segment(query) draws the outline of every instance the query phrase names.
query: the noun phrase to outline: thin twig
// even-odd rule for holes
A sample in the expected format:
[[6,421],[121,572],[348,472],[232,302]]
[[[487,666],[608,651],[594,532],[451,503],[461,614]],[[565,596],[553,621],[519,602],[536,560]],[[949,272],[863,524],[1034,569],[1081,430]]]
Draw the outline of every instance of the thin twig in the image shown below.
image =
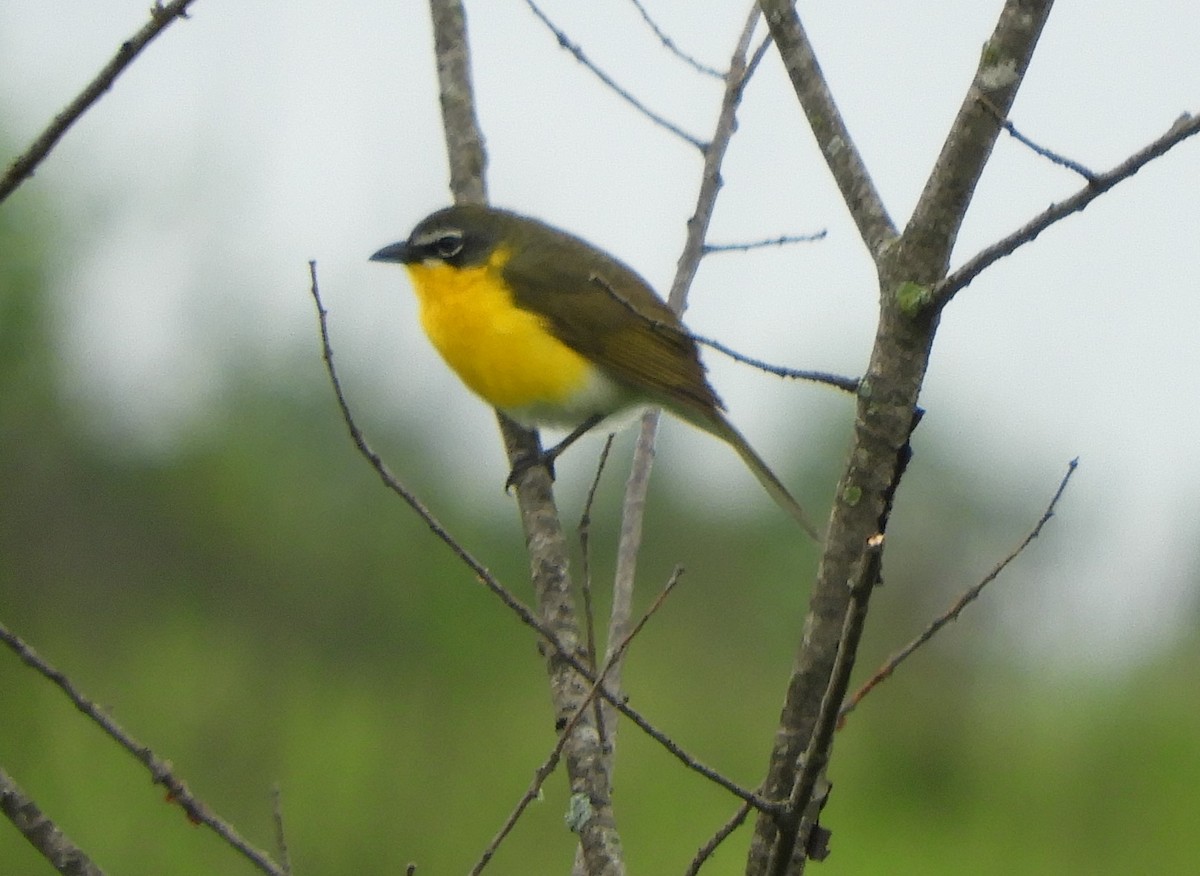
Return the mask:
[[65,694],[75,707],[97,725],[112,739],[147,768],[154,784],[166,787],[168,801],[178,804],[192,823],[205,825],[213,831],[260,870],[272,876],[286,876],[283,870],[264,852],[256,848],[241,836],[233,826],[218,816],[191,792],[186,785],[174,772],[169,762],[158,757],[151,749],[134,738],[94,702],[82,693],[65,674],[51,665],[17,635],[0,622],[0,639],[26,664],[53,683]]
[[277,850],[282,870],[286,876],[292,876],[292,868],[289,849],[287,842],[283,813],[282,794],[281,787],[277,784],[272,787],[272,813],[275,830]]
[[998,577],[1040,534],[1043,528],[1054,515],[1057,504],[1063,495],[1078,465],[1078,457],[1068,463],[1067,469],[1047,507],[1032,529],[1018,545],[977,583],[961,594],[949,608],[936,618],[914,639],[887,659],[866,682],[847,698],[841,709],[842,722],[876,686],[891,676],[900,665],[949,623],[957,619],[963,610],[980,595],[984,588]]
[[1164,134],[1108,171],[1098,174],[1083,188],[1070,197],[1054,204],[1009,235],[983,249],[938,284],[933,290],[931,299],[933,307],[943,307],[957,292],[971,283],[978,275],[995,262],[1035,239],[1050,226],[1085,208],[1100,195],[1137,173],[1144,166],[1200,131],[1200,114],[1184,114],[1178,118]]
[[852,394],[858,392],[860,380],[826,372],[786,368],[738,352],[719,341],[695,333],[682,324],[673,325],[643,314],[625,297],[618,292],[600,275],[592,275],[591,280],[605,290],[607,294],[640,319],[653,330],[689,339],[695,343],[712,348],[736,361],[784,378],[806,380],[825,384]]
[[559,732],[558,740],[548,756],[535,772],[533,780],[495,836],[481,854],[480,858],[470,871],[470,876],[478,876],[494,856],[500,845],[509,834],[530,804],[540,797],[542,787],[560,762],[563,749],[588,708],[599,701],[602,686],[616,659],[623,655],[632,641],[641,631],[652,616],[660,609],[666,598],[675,587],[683,571],[681,567],[676,567],[658,596],[639,622],[622,641],[598,673],[595,681],[575,712]]
[[852,395],[858,392],[861,380],[827,372],[789,368],[772,364],[738,352],[716,340],[691,333],[692,339],[697,343],[711,348],[738,362],[781,377],[825,384]]
[[[736,111],[752,68],[746,62],[746,56],[759,15],[755,4],[748,15],[732,56],[712,141],[705,150],[700,189],[692,217],[687,224],[687,233],[668,297],[668,303],[677,314],[683,312],[688,291],[697,271],[721,182],[719,171],[736,125]],[[653,408],[643,416],[623,499],[608,640],[610,644],[621,640],[631,618],[638,557],[642,542],[645,505],[653,459],[659,412]],[[614,687],[620,688],[622,668],[618,660],[612,674]],[[609,737],[610,747],[615,743],[615,722],[607,715],[606,720],[611,724]],[[611,749],[607,756],[610,762],[614,754]]]
[[724,74],[720,71],[699,61],[693,56],[682,51],[678,46],[658,25],[649,14],[640,0],[630,0],[643,19],[663,45],[667,49],[678,58],[702,74],[723,80]]
[[541,635],[548,643],[565,654],[567,650],[550,629],[453,536],[418,498],[395,477],[379,455],[371,448],[353,416],[336,371],[328,326],[328,315],[320,296],[315,261],[309,261],[310,291],[317,308],[324,361],[343,419],[357,448],[372,466],[384,484],[404,501],[426,525],[474,574],[477,580],[501,600],[525,624]]
[[1009,119],[1001,114],[999,110],[991,100],[981,93],[978,98],[982,106],[989,112],[1009,135],[1038,155],[1047,159],[1053,163],[1066,168],[1078,174],[1090,183],[1095,180],[1096,174],[1084,165],[1038,144],[1021,133]]
[[[541,796],[541,790],[545,782],[559,765],[563,749],[583,713],[578,710],[564,727],[548,757],[535,771],[533,780],[512,810],[496,834],[482,852],[479,858],[469,872],[470,876],[476,876],[484,870],[530,804]],[[590,694],[587,703],[593,702],[594,698]]]
[[[600,454],[595,475],[587,493],[583,509],[577,530],[579,535],[581,554],[581,593],[584,607],[587,656],[590,668],[595,671],[598,665],[595,629],[595,615],[592,594],[592,583],[590,557],[590,536],[591,514],[597,492],[615,437],[611,432],[607,437]],[[606,744],[606,730],[603,719],[601,702],[593,699],[596,725],[602,747]]]
[[611,700],[607,695],[601,694],[623,715],[634,723],[642,732],[668,751],[682,764],[747,803],[760,812],[774,816],[785,808],[786,804],[770,800],[762,795],[760,791],[747,789],[734,782],[719,772],[696,759],[624,702]]
[[195,0],[172,0],[164,5],[160,0],[156,0],[150,11],[150,20],[130,38],[121,44],[115,55],[86,87],[54,118],[50,124],[21,155],[14,160],[0,181],[0,204],[25,180],[31,176],[72,125],[112,86],[119,75],[133,62],[140,52],[177,18],[186,18],[188,8]]
[[591,513],[597,492],[614,440],[614,435],[609,433],[600,454],[595,474],[587,493],[577,530],[580,543],[581,557],[581,591],[583,598],[586,620],[586,631],[588,658],[593,671],[598,666],[591,582],[590,539]]
[[72,841],[61,830],[37,805],[6,771],[0,768],[0,809],[16,828],[45,859],[63,876],[104,876],[103,871]]
[[575,43],[531,0],[525,0],[526,4],[540,21],[552,32],[561,47],[573,55],[578,62],[591,72],[612,91],[649,120],[703,152],[707,149],[708,145],[645,105],[629,91],[618,84],[602,69],[587,57],[579,45]]
[[746,242],[722,244],[705,243],[704,248],[704,254],[736,252],[746,252],[758,249],[777,247],[793,244],[821,241],[827,237],[827,228],[813,233],[798,235],[783,235],[772,238]]
[[743,802],[729,819],[710,838],[697,852],[683,876],[695,876],[703,865],[723,842],[739,827],[744,823],[752,807],[747,803]]

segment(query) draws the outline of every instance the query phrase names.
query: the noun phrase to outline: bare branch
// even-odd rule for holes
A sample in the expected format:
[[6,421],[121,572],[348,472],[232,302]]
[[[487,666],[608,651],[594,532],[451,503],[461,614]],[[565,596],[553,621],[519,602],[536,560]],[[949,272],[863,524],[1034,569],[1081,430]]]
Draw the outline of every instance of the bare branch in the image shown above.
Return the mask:
[[837,108],[792,0],[761,0],[760,5],[800,103],[823,155],[863,240],[871,254],[877,258],[887,244],[896,237],[897,231]]
[[[568,566],[568,547],[553,496],[551,475],[545,465],[530,466],[516,478],[517,503],[525,536],[539,616],[552,634],[553,650],[544,653],[557,726],[562,726],[578,709],[585,691],[582,679],[590,676],[576,656],[581,636]],[[456,202],[486,198],[484,140],[474,108],[474,90],[470,73],[467,29],[461,0],[430,0],[443,105],[446,93],[454,95],[457,112],[442,112],[450,165],[464,171],[451,179]],[[589,876],[622,876],[626,870],[612,807],[608,762],[599,729],[584,718],[570,734],[564,748],[573,800],[579,796],[589,801],[587,816],[576,825],[580,852]],[[497,416],[510,464],[541,450],[538,437],[497,411]]]
[[168,800],[178,804],[192,823],[205,825],[259,869],[270,876],[286,876],[283,870],[264,852],[256,848],[243,838],[233,826],[219,817],[191,792],[183,781],[176,776],[168,762],[160,758],[147,746],[136,740],[95,703],[80,692],[66,675],[49,664],[18,636],[0,622],[0,639],[26,664],[53,683],[71,700],[75,707],[95,723],[112,739],[149,770],[154,784],[166,787]]
[[847,609],[834,665],[821,704],[815,727],[807,748],[801,757],[786,815],[780,820],[781,826],[767,871],[775,876],[798,871],[810,852],[808,839],[817,825],[817,820],[828,793],[828,786],[815,795],[827,764],[838,721],[840,705],[847,688],[865,621],[869,599],[879,580],[885,539],[881,532],[867,540],[859,570],[849,588],[850,603]]
[[[725,78],[725,88],[712,141],[704,151],[704,164],[696,208],[687,225],[687,235],[668,298],[669,305],[679,314],[684,310],[687,294],[703,255],[703,247],[721,183],[719,171],[736,125],[736,112],[751,71],[746,56],[758,18],[757,8],[752,7],[731,58],[730,68]],[[638,556],[642,541],[644,508],[653,458],[659,411],[650,409],[643,417],[624,497],[608,639],[610,646],[623,639],[632,615],[632,603]],[[615,737],[614,722],[606,715],[611,761]],[[619,660],[615,662],[612,675],[614,686],[620,687],[622,666]],[[755,64],[761,57],[761,51],[755,57]]]
[[[943,273],[975,188],[1000,131],[999,120],[1007,117],[1053,4],[1053,0],[1007,0],[992,34],[983,48],[979,65],[905,231],[905,245],[915,251],[927,251],[931,260],[940,259]],[[930,278],[912,278],[927,283]]]
[[1084,209],[1099,196],[1135,174],[1151,161],[1163,155],[1182,142],[1200,132],[1200,114],[1184,114],[1178,118],[1164,134],[1107,172],[1096,174],[1090,183],[1068,198],[1053,205],[1009,235],[982,250],[948,276],[933,290],[932,299],[934,307],[943,307],[960,290],[968,285],[989,266],[1035,239],[1045,230],[1057,222]]
[[629,0],[663,45],[667,49],[678,58],[702,74],[719,79],[724,79],[724,73],[699,61],[691,55],[682,51],[678,46],[658,25],[649,14],[640,0]]
[[[595,632],[595,615],[592,597],[592,587],[590,543],[591,512],[594,504],[595,498],[614,440],[615,435],[609,434],[606,439],[597,464],[596,472],[586,497],[582,514],[577,529],[579,535],[581,562],[581,591],[584,607],[586,641],[588,665],[594,672],[598,665],[598,650]],[[603,707],[600,701],[592,699],[595,709],[595,722],[602,745],[607,746],[607,731],[603,716]]]
[[683,876],[696,876],[703,865],[723,842],[739,827],[744,823],[752,807],[747,803],[743,802],[734,813],[697,852]]
[[480,858],[470,872],[471,876],[476,876],[486,867],[503,841],[509,834],[531,802],[539,797],[544,783],[557,767],[567,742],[588,708],[598,702],[598,694],[602,694],[602,687],[616,659],[621,657],[652,616],[658,611],[678,582],[683,570],[676,567],[663,589],[639,622],[622,641],[597,675],[595,681],[575,712],[559,732],[559,739],[549,755],[536,771],[533,780],[496,835],[482,853]]
[[450,189],[457,203],[485,204],[487,200],[486,177],[487,157],[476,114],[471,74],[471,61],[466,36],[465,12],[460,0],[431,0],[430,7],[433,26],[440,101],[450,169]]
[[1005,131],[1012,137],[1038,155],[1047,159],[1053,163],[1068,169],[1080,175],[1088,182],[1093,182],[1096,174],[1088,168],[1078,162],[1042,146],[1021,133],[1010,120],[1003,115],[986,96],[980,95],[979,99],[984,108],[989,111]]
[[789,379],[796,379],[825,384],[850,394],[857,393],[861,380],[821,371],[788,368],[772,364],[740,353],[713,339],[692,334],[691,337],[697,342],[720,352],[737,362],[749,365],[765,372]]
[[0,768],[0,809],[32,846],[63,876],[103,876],[103,872],[79,847],[75,845],[2,768]]
[[716,770],[695,758],[623,701],[610,699],[606,692],[601,692],[607,702],[611,703],[624,716],[630,720],[646,735],[661,745],[688,769],[704,777],[750,805],[760,812],[773,816],[784,809],[785,805],[767,798],[758,790],[752,791],[737,784]]
[[277,783],[272,789],[272,818],[275,828],[277,852],[279,857],[281,869],[286,876],[292,876],[292,868],[283,815],[282,792],[280,787]]
[[[823,763],[829,756],[828,739],[815,751],[810,746],[828,719],[827,701],[843,647],[847,614],[857,608],[845,584],[859,573],[869,539],[886,531],[892,500],[911,454],[909,437],[919,417],[918,399],[937,327],[936,315],[927,305],[933,288],[945,275],[951,249],[979,175],[1001,128],[978,104],[976,96],[983,93],[1006,113],[1020,83],[1050,7],[1050,0],[1006,0],[959,112],[911,220],[898,240],[854,149],[834,109],[793,7],[784,0],[762,0],[775,39],[834,175],[875,260],[880,282],[880,317],[871,354],[858,396],[853,445],[838,485],[817,579],[813,585],[762,790],[771,799],[796,793],[799,761]],[[812,810],[801,821],[801,837],[792,845],[799,858],[780,855],[791,837],[782,836],[778,820],[758,816],[747,860],[747,876],[765,876],[773,865],[795,874],[803,870],[805,856],[822,847]],[[836,692],[834,714],[846,689]]]
[[721,342],[692,332],[684,326],[669,324],[644,314],[599,275],[594,275],[591,280],[610,296],[653,330],[687,338],[694,342],[711,348],[738,362],[749,365],[765,372],[791,379],[799,379],[826,384],[852,394],[859,390],[860,380],[826,372],[785,368],[738,352]]
[[0,204],[26,179],[30,177],[67,131],[114,83],[117,78],[156,37],[178,18],[186,18],[188,8],[195,0],[172,0],[164,5],[160,0],[154,0],[149,22],[121,45],[112,59],[97,75],[53,120],[21,156],[15,159],[0,181]]
[[714,253],[737,252],[746,252],[757,249],[776,247],[798,243],[816,242],[824,239],[827,235],[827,229],[823,229],[817,232],[799,235],[783,235],[773,238],[738,243],[720,244],[705,243],[704,248],[705,254]]
[[426,525],[471,571],[476,579],[501,600],[526,625],[538,633],[557,649],[564,647],[553,631],[539,620],[533,612],[493,575],[489,569],[463,546],[416,496],[394,476],[382,459],[368,444],[351,411],[335,367],[328,326],[328,315],[320,296],[315,262],[310,260],[310,291],[317,308],[324,361],[343,419],[357,448],[372,466],[385,485],[408,505]]
[[980,595],[984,588],[998,577],[1040,534],[1042,529],[1054,515],[1056,507],[1078,465],[1078,457],[1070,461],[1054,495],[1034,527],[1018,545],[976,584],[967,590],[944,612],[936,618],[913,640],[886,660],[866,682],[847,698],[840,711],[840,719],[844,722],[846,716],[856,708],[863,698],[880,683],[890,677],[899,665],[920,648],[949,623],[957,619],[963,610]]
[[588,58],[579,45],[573,42],[537,5],[533,0],[525,0],[526,4],[535,15],[553,34],[561,47],[573,55],[577,61],[592,73],[605,85],[627,103],[652,122],[703,152],[707,149],[707,145],[672,122],[649,108],[630,92],[621,86],[601,68]]

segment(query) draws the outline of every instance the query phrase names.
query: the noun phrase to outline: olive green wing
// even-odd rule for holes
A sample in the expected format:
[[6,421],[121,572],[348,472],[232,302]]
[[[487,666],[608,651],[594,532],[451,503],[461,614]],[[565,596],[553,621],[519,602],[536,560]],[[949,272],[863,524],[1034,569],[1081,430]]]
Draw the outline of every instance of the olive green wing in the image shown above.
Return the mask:
[[723,404],[709,385],[695,343],[676,315],[635,271],[580,240],[557,232],[538,243],[524,246],[502,269],[519,307],[543,316],[551,332],[562,342],[601,367],[611,377],[646,395],[648,400],[673,408],[684,408],[708,417],[714,409],[723,410]]

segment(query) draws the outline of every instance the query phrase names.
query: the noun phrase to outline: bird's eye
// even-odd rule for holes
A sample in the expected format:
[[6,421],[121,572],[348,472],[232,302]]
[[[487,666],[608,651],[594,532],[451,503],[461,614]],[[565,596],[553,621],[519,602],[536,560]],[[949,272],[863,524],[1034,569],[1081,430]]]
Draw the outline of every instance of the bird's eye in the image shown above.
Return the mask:
[[430,247],[437,256],[443,259],[450,259],[461,252],[464,244],[462,232],[456,230],[442,233],[431,242]]

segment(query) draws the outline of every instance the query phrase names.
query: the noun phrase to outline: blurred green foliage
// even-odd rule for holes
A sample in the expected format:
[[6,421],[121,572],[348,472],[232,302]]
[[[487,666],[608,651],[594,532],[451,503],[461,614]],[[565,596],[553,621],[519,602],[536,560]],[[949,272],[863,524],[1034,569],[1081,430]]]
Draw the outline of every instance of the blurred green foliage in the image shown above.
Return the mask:
[[[534,639],[375,477],[351,446],[320,371],[315,324],[311,354],[295,366],[296,386],[241,377],[211,413],[205,435],[165,458],[113,452],[62,397],[55,362],[56,339],[43,269],[48,231],[9,205],[0,214],[0,617],[183,775],[195,792],[260,847],[272,848],[271,787],[280,786],[290,848],[298,874],[397,873],[411,860],[422,874],[465,873],[499,826],[554,743],[552,715]],[[835,787],[825,820],[834,833],[826,873],[1186,873],[1195,866],[1200,772],[1196,639],[1125,676],[1084,682],[1037,677],[976,658],[961,642],[982,624],[983,603],[933,645],[864,702],[840,736],[831,773]],[[633,648],[626,676],[633,703],[693,754],[749,786],[761,776],[815,558],[766,502],[760,519],[702,517],[660,477],[650,505],[642,588],[645,604],[678,561],[687,568],[683,584]],[[251,867],[167,802],[143,770],[73,709],[61,694],[6,652],[0,653],[0,763],[102,867],[119,874],[250,874]],[[632,873],[677,873],[735,805],[625,724],[617,741],[616,804]],[[877,600],[861,667],[868,667],[915,632],[954,587],[941,560],[965,529],[993,524],[1005,512],[981,506],[968,489],[944,485],[917,513],[942,517],[943,543],[921,545],[917,595],[891,580]],[[396,434],[366,417],[365,425],[399,474],[431,502],[460,539],[526,600],[525,561],[515,513],[499,518],[470,504],[439,501],[440,472],[421,448],[428,436]],[[565,782],[557,775],[489,867],[496,874],[566,873],[574,844],[562,821]],[[620,476],[611,474],[599,499],[592,563],[600,595],[611,564]],[[0,873],[37,875],[51,870],[8,825],[0,827]],[[743,828],[704,872],[740,873],[747,834]],[[830,437],[831,452],[802,495],[819,495],[837,461],[839,438]]]

